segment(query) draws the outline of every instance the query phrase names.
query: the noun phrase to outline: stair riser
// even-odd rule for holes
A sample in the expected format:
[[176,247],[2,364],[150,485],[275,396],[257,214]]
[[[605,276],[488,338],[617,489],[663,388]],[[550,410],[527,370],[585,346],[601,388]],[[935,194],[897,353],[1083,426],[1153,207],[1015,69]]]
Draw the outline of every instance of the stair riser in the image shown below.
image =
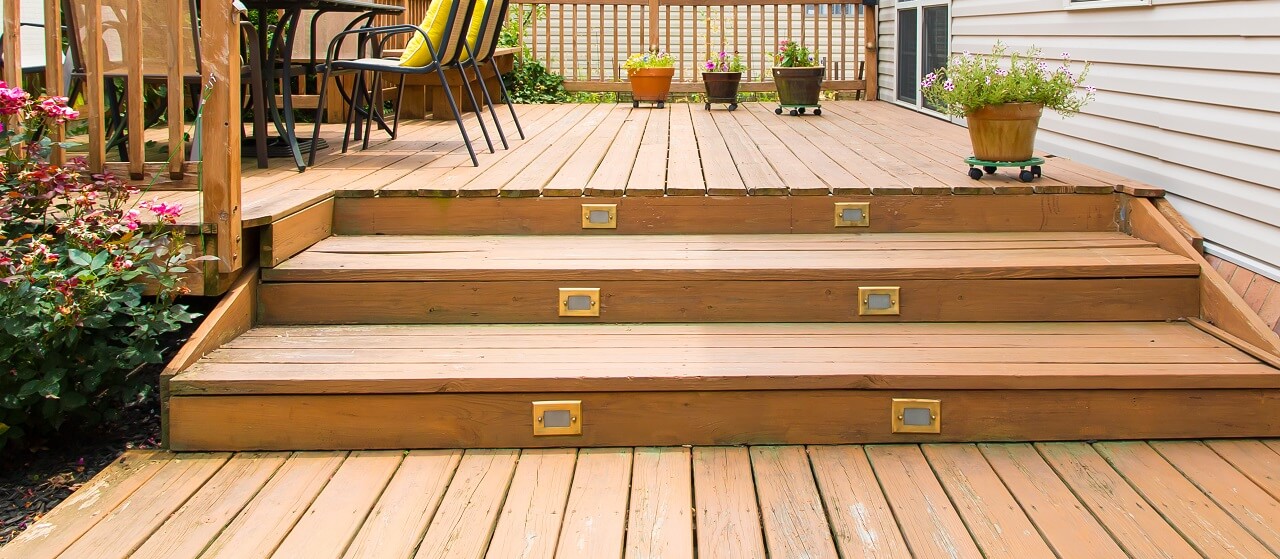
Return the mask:
[[[1117,231],[1119,199],[1113,195],[1080,194],[1044,195],[1011,196],[834,196],[610,198],[425,198],[408,197],[335,198],[333,230],[338,235],[384,234],[392,235],[425,234],[473,235],[486,234],[665,234],[935,232],[1062,231]],[[581,226],[583,204],[617,204],[617,229],[585,229]],[[869,202],[869,227],[834,227],[835,202]]]
[[[382,282],[262,283],[258,319],[265,324],[491,323],[676,322],[950,322],[1045,321],[1163,321],[1194,315],[1198,309],[1198,284],[1196,278],[1162,278],[1047,280],[937,280],[867,281],[862,286],[897,286],[901,288],[900,316],[858,316],[858,282],[810,281],[654,282]],[[598,287],[601,291],[600,317],[558,317],[559,287]]]
[[[173,450],[301,450],[407,448],[720,445],[727,444],[844,444],[867,443],[1233,437],[1280,437],[1280,416],[1272,413],[1280,403],[1280,390],[1037,390],[893,391],[859,390],[467,394],[174,397],[171,401]],[[532,434],[532,402],[543,400],[581,400],[583,433],[576,436],[537,437]],[[892,398],[941,399],[941,434],[892,434],[890,404]]]

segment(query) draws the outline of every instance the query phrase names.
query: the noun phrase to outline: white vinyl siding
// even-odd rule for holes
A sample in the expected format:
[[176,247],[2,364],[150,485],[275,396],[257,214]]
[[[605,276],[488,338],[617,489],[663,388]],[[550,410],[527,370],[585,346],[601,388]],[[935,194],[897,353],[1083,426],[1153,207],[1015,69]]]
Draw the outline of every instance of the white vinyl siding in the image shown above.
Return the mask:
[[[1153,0],[1152,6],[1071,9],[1061,0],[952,0],[952,51],[985,52],[997,39],[1017,50],[1036,44],[1050,60],[1068,51],[1073,59],[1094,62],[1088,84],[1099,88],[1097,100],[1072,120],[1046,113],[1038,140],[1039,148],[1165,188],[1174,204],[1208,240],[1271,264],[1280,262],[1280,0]],[[882,65],[882,98],[892,99],[893,64]],[[892,23],[891,9],[883,11],[880,19]],[[882,36],[882,48],[893,44]]]

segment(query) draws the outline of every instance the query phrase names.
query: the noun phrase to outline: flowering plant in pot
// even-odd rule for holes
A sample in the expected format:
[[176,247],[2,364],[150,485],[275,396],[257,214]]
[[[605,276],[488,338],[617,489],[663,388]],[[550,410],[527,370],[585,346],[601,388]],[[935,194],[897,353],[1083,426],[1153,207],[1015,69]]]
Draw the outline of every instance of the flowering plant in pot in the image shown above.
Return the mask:
[[1076,71],[1067,52],[1062,53],[1061,64],[1054,66],[1040,57],[1040,50],[1033,47],[1024,53],[1010,52],[998,41],[990,54],[976,55],[969,53],[953,56],[945,67],[926,75],[921,84],[922,93],[929,103],[945,114],[966,118],[976,159],[995,162],[1014,162],[1030,160],[1033,155],[1035,134],[1044,108],[1049,108],[1065,118],[1074,115],[1094,97],[1095,88],[1081,87],[1089,71],[1089,64],[1085,63]]
[[653,50],[642,53],[633,54],[624,62],[624,67],[627,71],[633,94],[633,107],[638,107],[641,101],[657,102],[658,108],[663,108],[670,90],[671,81],[674,74],[674,57],[669,54]]
[[779,44],[779,49],[774,55],[775,63],[772,72],[779,98],[780,107],[774,111],[780,115],[784,108],[790,108],[793,115],[803,113],[806,108],[814,108],[814,114],[820,114],[818,103],[820,89],[825,70],[824,66],[818,64],[815,53],[799,43],[789,40],[782,40]]
[[729,103],[729,110],[737,109],[737,96],[742,74],[747,69],[738,53],[729,54],[721,50],[717,55],[710,57],[703,65],[702,75],[707,98],[705,108],[709,110],[712,103]]

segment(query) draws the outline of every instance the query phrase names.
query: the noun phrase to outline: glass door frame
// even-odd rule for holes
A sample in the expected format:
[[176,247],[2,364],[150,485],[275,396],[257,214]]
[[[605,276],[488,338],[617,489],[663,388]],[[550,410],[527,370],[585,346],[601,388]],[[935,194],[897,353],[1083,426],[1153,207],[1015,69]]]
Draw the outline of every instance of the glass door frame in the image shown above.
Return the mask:
[[[897,32],[900,12],[904,10],[916,10],[916,70],[919,75],[924,66],[925,56],[924,29],[925,24],[924,9],[930,7],[943,6],[947,8],[946,28],[948,57],[954,52],[952,48],[953,40],[952,25],[953,19],[952,0],[897,0],[894,7],[895,54],[900,56],[901,50],[901,34]],[[917,98],[914,103],[907,101],[899,100],[896,80],[894,94],[890,101],[901,106],[905,107],[946,120],[954,120],[948,116],[925,106],[923,96],[917,88]],[[895,59],[895,80],[900,79],[897,59]],[[917,85],[920,80],[917,75]]]

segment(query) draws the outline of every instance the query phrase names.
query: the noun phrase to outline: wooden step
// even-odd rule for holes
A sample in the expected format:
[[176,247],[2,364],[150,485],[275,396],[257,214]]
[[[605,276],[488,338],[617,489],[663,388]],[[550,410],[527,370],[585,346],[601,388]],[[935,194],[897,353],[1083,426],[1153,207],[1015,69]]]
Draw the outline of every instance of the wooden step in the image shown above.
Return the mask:
[[[467,325],[259,327],[212,352],[170,382],[171,443],[175,449],[203,450],[764,443],[820,443],[1280,436],[1280,419],[1265,411],[1280,403],[1280,376],[1275,369],[1185,323],[1130,323],[850,324]],[[893,434],[889,428],[891,401],[896,398],[939,399],[944,417],[940,434]],[[532,435],[532,401],[580,400],[584,432],[571,438]]]
[[[587,237],[577,236],[395,236],[333,236],[263,273],[260,319],[269,324],[430,323],[853,321],[1130,321],[1179,319],[1197,312],[1199,265],[1149,243],[1116,232],[1032,233],[871,234],[857,235],[692,235]],[[599,288],[599,317],[560,317],[557,308],[560,288]],[[898,315],[859,315],[859,288],[896,286],[901,293]]]

